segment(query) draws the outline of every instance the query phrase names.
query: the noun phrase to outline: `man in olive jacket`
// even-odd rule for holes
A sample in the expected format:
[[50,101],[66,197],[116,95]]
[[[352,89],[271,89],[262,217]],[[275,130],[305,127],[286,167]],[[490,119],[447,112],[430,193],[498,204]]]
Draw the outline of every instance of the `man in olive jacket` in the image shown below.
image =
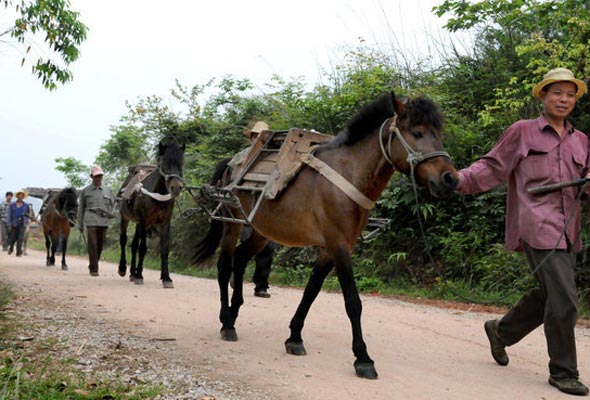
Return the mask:
[[91,276],[99,276],[98,264],[102,251],[105,240],[109,222],[115,202],[115,198],[109,188],[102,186],[102,182],[104,173],[100,166],[92,166],[90,175],[92,179],[92,183],[84,188],[81,192],[79,200],[78,217],[78,227],[83,235],[85,225],[87,232],[87,240],[89,260],[89,271]]

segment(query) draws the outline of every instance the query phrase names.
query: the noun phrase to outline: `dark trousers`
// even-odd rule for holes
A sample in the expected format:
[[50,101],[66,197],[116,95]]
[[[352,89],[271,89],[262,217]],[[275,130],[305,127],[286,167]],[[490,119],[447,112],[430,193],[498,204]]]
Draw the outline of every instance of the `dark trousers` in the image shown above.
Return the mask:
[[15,227],[13,226],[10,231],[9,250],[11,253],[14,249],[14,245],[16,244],[16,255],[22,255],[22,249],[25,233],[25,227],[21,222]]
[[88,239],[87,243],[88,247],[89,263],[89,268],[90,272],[98,272],[99,262],[103,248],[104,243],[106,238],[107,227],[87,227],[87,235]]
[[2,248],[5,252],[8,248],[10,240],[9,229],[9,228],[5,221],[1,221],[3,222],[0,222],[1,234],[2,244]]
[[540,286],[527,292],[515,306],[506,313],[499,323],[499,335],[504,344],[508,346],[515,344],[543,323],[550,360],[549,365],[550,374],[554,379],[573,378],[578,378],[576,347],[574,329],[577,318],[578,306],[575,282],[575,256],[571,251],[559,250],[554,251],[533,249],[525,243],[524,248],[530,267],[534,270],[548,255],[548,258],[534,275]]
[[252,279],[255,285],[255,291],[267,290],[269,287],[269,277],[275,249],[275,244],[271,240],[267,245],[255,258],[256,265],[255,270]]

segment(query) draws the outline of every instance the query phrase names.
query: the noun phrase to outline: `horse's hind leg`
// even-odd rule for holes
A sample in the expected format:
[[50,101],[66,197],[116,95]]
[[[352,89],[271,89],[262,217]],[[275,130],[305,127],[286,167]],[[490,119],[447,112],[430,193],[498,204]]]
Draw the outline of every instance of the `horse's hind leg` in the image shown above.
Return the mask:
[[161,265],[161,276],[162,284],[164,288],[172,288],[174,287],[172,279],[170,278],[168,264],[169,247],[170,229],[170,223],[168,222],[161,225],[160,230],[160,243]]
[[238,316],[240,307],[244,304],[243,292],[243,280],[245,271],[247,264],[253,256],[260,252],[264,248],[269,241],[255,232],[254,231],[250,238],[236,247],[233,259],[233,279],[234,277],[233,293],[231,299],[230,311],[233,319],[236,320]]
[[324,281],[326,277],[331,270],[334,264],[331,257],[323,250],[320,250],[320,254],[310,276],[299,305],[290,323],[289,327],[291,332],[290,336],[285,342],[286,350],[288,354],[297,355],[306,355],[306,351],[304,347],[301,333],[304,325],[305,319],[314,301],[317,297],[322,287]]
[[220,332],[223,340],[230,341],[237,341],[238,339],[234,324],[236,319],[233,315],[238,315],[230,308],[229,301],[229,283],[232,272],[235,248],[238,240],[241,228],[238,224],[225,223],[221,246],[220,256],[217,264],[218,276],[217,275],[220,292],[220,297],[221,305],[219,317],[222,327]]
[[338,279],[341,286],[345,304],[346,311],[352,326],[353,344],[352,349],[356,358],[354,365],[357,376],[370,379],[376,379],[378,376],[373,360],[369,357],[366,345],[363,339],[361,324],[362,305],[354,279],[351,256],[349,252],[343,248],[338,248],[335,253],[335,266]]
[[131,246],[131,262],[129,278],[130,282],[134,282],[137,272],[136,263],[140,237],[139,228],[139,223],[137,223],[136,226],[134,235]]

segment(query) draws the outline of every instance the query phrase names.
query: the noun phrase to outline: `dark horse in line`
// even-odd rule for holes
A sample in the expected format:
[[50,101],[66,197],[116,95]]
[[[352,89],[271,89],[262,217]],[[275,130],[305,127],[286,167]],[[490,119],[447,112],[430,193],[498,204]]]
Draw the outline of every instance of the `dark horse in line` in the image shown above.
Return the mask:
[[[249,239],[237,246],[242,224],[213,220],[206,237],[196,244],[194,262],[201,262],[212,255],[221,242],[221,251],[217,266],[221,304],[220,315],[222,340],[238,340],[234,325],[243,301],[243,273],[248,260],[263,249],[269,239],[287,246],[318,246],[319,255],[303,294],[302,299],[289,325],[291,334],[285,343],[287,354],[306,355],[301,334],[305,319],[329,272],[334,268],[342,290],[346,312],[350,320],[353,338],[352,349],[356,359],[354,365],[357,376],[375,380],[378,375],[363,338],[361,326],[362,305],[354,279],[351,252],[369,217],[369,209],[354,201],[338,187],[309,166],[305,166],[280,196],[272,200],[263,199],[251,223],[255,230]],[[357,114],[338,135],[318,148],[315,156],[336,171],[372,202],[377,200],[395,171],[414,176],[416,183],[427,188],[436,198],[447,198],[453,195],[459,177],[447,153],[443,151],[442,136],[443,116],[434,102],[422,97],[402,103],[393,93],[386,93],[363,108]],[[235,191],[247,216],[254,206],[254,193],[247,191]],[[228,284],[233,270],[234,276],[234,288],[230,305]],[[236,208],[233,213],[241,215],[240,210]]]
[[55,266],[55,255],[57,247],[61,242],[62,257],[61,266],[63,270],[67,270],[66,256],[67,244],[71,229],[75,225],[77,216],[78,204],[78,196],[76,190],[72,188],[64,188],[63,190],[50,193],[49,197],[46,199],[44,209],[41,214],[41,221],[44,235],[47,254],[46,261],[47,266]]
[[157,166],[141,183],[141,187],[131,195],[129,199],[123,199],[121,203],[120,220],[120,240],[121,254],[118,270],[119,276],[125,276],[127,267],[126,253],[127,235],[127,228],[130,221],[137,223],[131,246],[131,255],[130,280],[137,284],[143,284],[143,263],[147,248],[147,237],[156,227],[160,238],[161,272],[160,278],[165,288],[173,288],[173,282],[169,275],[168,260],[170,240],[170,228],[172,213],[176,198],[180,195],[182,187],[182,171],[185,146],[173,141],[162,141],[158,144],[157,155]]

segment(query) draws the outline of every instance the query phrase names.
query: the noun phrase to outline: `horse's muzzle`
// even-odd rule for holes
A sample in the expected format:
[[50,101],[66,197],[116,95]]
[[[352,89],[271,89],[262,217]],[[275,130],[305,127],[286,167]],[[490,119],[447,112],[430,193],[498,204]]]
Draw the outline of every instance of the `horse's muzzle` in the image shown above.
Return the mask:
[[459,181],[458,176],[456,172],[454,173],[450,171],[445,171],[440,175],[439,179],[429,179],[428,183],[430,192],[434,197],[439,198],[448,198],[452,197],[454,193]]
[[182,190],[182,182],[177,179],[172,179],[169,184],[168,186],[168,190],[172,196],[173,198],[177,198],[180,194]]

